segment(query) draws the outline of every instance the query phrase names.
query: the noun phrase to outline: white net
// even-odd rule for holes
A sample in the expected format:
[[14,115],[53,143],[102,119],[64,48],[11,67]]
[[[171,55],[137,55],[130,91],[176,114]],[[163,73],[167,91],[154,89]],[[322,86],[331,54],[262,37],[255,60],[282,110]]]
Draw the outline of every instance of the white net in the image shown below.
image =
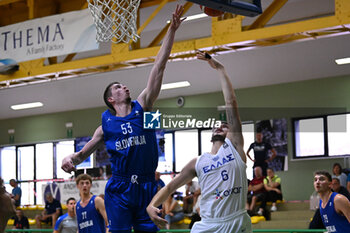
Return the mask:
[[93,17],[97,32],[96,40],[100,42],[106,42],[111,41],[114,43],[124,42],[127,43],[132,39],[135,43],[139,37],[137,34],[137,27],[136,23],[137,17],[137,11],[141,0],[87,0],[89,8]]

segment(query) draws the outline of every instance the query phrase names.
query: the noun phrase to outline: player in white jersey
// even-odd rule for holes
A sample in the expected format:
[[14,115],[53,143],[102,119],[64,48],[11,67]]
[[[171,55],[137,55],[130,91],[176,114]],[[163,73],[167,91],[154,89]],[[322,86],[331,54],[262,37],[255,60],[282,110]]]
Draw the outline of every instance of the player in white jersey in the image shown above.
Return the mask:
[[233,87],[223,65],[206,53],[198,52],[197,59],[208,61],[209,65],[220,73],[220,79],[226,106],[227,122],[221,124],[221,126],[213,129],[212,140],[212,148],[210,153],[206,153],[190,161],[183,169],[179,175],[157,193],[147,208],[147,212],[154,223],[161,227],[168,222],[159,216],[161,210],[157,208],[166,200],[168,196],[178,188],[187,183],[197,176],[200,184],[202,198],[200,204],[201,221],[195,223],[190,232],[206,232],[229,233],[234,232],[247,233],[252,232],[251,222],[250,218],[245,209],[247,190],[246,165],[246,157],[243,148],[243,141],[242,128],[238,110],[236,98]]

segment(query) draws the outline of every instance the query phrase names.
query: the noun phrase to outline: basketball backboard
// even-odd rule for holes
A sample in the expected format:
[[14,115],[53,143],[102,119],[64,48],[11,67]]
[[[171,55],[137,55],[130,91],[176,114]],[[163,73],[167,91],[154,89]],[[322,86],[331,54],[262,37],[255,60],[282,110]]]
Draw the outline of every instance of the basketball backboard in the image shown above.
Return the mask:
[[200,0],[186,0],[204,6],[214,9],[226,12],[252,17],[262,13],[261,2],[260,0],[204,0],[206,1]]

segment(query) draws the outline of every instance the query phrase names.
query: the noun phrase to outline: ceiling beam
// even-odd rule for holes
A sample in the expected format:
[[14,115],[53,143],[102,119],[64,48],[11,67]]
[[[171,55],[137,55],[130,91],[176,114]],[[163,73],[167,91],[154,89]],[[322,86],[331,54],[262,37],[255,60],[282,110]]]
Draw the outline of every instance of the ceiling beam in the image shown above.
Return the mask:
[[5,5],[6,5],[18,2],[25,2],[25,0],[1,0],[0,2],[0,6]]
[[274,0],[266,10],[264,10],[264,12],[247,28],[250,29],[255,29],[264,27],[273,16],[289,1],[287,0]]
[[[243,49],[251,48],[251,49],[263,46],[272,46],[278,44],[301,40],[312,40],[326,36],[334,36],[344,34],[350,34],[350,0],[335,0],[335,14],[331,16],[327,16],[267,27],[252,29],[244,29],[241,16],[222,20],[215,18],[212,21],[212,35],[204,38],[196,38],[184,41],[178,41],[174,43],[170,59],[179,59],[195,57],[195,50],[199,49],[207,51],[210,53],[233,52]],[[150,64],[154,59],[161,46],[154,44],[150,47],[130,50],[128,44],[120,44],[112,45],[111,54],[44,66],[43,59],[20,63],[20,70],[11,75],[0,75],[0,88],[4,88],[19,85],[38,82],[38,80],[48,80],[72,77],[99,72],[136,67]]]

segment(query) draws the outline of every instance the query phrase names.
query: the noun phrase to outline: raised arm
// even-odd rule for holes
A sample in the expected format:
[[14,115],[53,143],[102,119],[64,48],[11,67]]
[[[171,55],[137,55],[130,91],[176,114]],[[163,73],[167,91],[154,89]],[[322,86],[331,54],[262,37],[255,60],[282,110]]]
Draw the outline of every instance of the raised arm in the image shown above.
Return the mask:
[[157,208],[159,206],[167,199],[169,195],[170,195],[180,187],[184,185],[193,179],[196,175],[195,169],[195,165],[197,160],[197,158],[195,158],[190,161],[183,169],[178,176],[175,177],[169,184],[164,187],[155,195],[150,203],[147,208],[147,211],[152,221],[159,227],[164,227],[164,226],[167,222],[166,220],[158,216],[161,212],[161,210]]
[[161,87],[163,78],[163,74],[173,45],[176,29],[177,30],[183,20],[179,19],[183,13],[184,7],[177,5],[175,12],[172,15],[172,20],[169,28],[159,51],[157,55],[152,69],[149,76],[147,86],[142,92],[137,99],[138,101],[145,110],[151,110],[152,107],[158,96],[160,92]]
[[229,125],[229,131],[227,137],[233,144],[240,155],[243,161],[246,162],[246,156],[243,150],[244,140],[243,140],[241,120],[239,115],[237,101],[234,89],[230,80],[229,76],[228,76],[224,67],[221,63],[214,58],[209,55],[209,54],[201,52],[197,52],[197,58],[203,60],[208,61],[209,65],[220,73],[220,80],[225,102],[226,109],[227,121]]
[[80,151],[67,156],[62,160],[62,165],[61,167],[65,172],[70,173],[71,171],[75,171],[75,165],[77,165],[84,161],[87,157],[91,155],[103,142],[103,133],[102,126],[99,126],[95,131],[93,136],[92,138]]

